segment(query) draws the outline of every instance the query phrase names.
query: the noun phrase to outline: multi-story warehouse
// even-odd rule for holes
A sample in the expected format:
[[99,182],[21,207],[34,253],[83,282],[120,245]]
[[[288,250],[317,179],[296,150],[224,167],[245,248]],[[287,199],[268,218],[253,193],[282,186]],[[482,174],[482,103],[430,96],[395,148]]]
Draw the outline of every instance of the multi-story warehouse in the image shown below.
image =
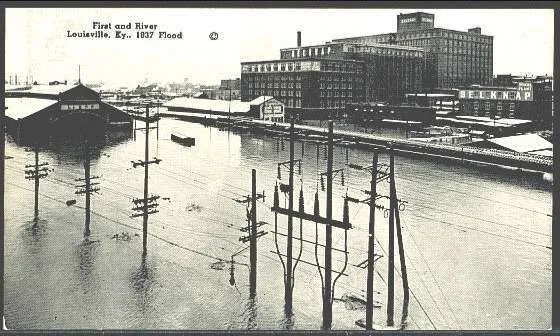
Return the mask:
[[345,106],[346,102],[362,101],[364,94],[363,72],[364,65],[361,61],[308,58],[304,60],[279,60],[242,63],[241,78],[241,101],[250,101],[260,96],[272,96],[286,105],[286,112],[290,114],[304,115],[308,117],[316,117],[334,115]]
[[474,84],[485,85],[491,85],[493,72],[493,36],[481,35],[481,28],[472,28],[465,32],[440,28],[434,28],[434,15],[420,12],[397,15],[397,32],[384,34],[338,39],[332,41],[339,42],[370,44],[384,43],[423,48],[426,54],[426,69],[424,83],[425,89],[444,88],[455,88]]
[[551,80],[544,79],[519,81],[514,87],[486,87],[477,86],[464,88],[459,91],[459,99],[461,107],[461,113],[466,115],[487,117],[494,118],[512,118],[530,120],[534,122],[540,128],[551,129],[552,111],[552,84]]
[[243,62],[241,72],[241,100],[248,101],[263,95],[273,96],[286,104],[286,111],[307,117],[337,115],[343,111],[347,103],[370,101],[394,101],[403,96],[405,92],[413,92],[422,88],[422,83],[424,64],[424,52],[420,48],[382,44],[365,45],[356,43],[328,43],[320,45],[281,49],[280,60],[252,62]]

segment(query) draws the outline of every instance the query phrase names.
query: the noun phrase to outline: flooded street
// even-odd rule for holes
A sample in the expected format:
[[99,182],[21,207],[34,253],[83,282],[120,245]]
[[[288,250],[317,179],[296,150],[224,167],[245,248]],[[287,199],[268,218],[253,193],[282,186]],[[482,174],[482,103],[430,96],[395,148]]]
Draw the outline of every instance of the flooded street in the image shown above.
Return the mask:
[[[278,214],[277,229],[271,209],[279,162],[289,161],[289,141],[250,134],[240,134],[164,117],[160,122],[159,140],[155,130],[150,131],[150,158],[157,157],[163,161],[149,166],[149,193],[160,195],[158,213],[149,216],[147,257],[142,259],[142,217],[132,218],[132,200],[143,196],[143,167],[133,168],[131,162],[144,159],[144,134],[138,131],[136,139],[114,140],[94,150],[90,174],[99,176],[99,194],[92,194],[91,237],[84,239],[84,197],[75,193],[76,179],[84,176],[81,145],[53,145],[41,149],[39,162],[48,162],[53,171],[40,182],[38,226],[33,228],[33,182],[25,179],[25,165],[34,163],[34,155],[9,139],[6,145],[6,159],[4,290],[7,329],[99,328],[108,329],[320,329],[322,316],[321,279],[315,263],[315,239],[325,245],[325,228],[312,222],[294,220],[294,236],[304,240],[295,274],[292,317],[284,314],[283,268],[275,249],[275,232],[280,253],[286,254],[287,218]],[[400,215],[411,295],[406,329],[547,329],[551,327],[551,232],[552,192],[541,176],[395,156],[397,197],[408,202]],[[366,291],[366,269],[359,266],[367,257],[369,206],[351,203],[349,213],[353,228],[348,231],[348,264],[335,286],[334,298]],[[344,194],[363,200],[370,183],[368,173],[349,169],[347,163],[371,165],[371,152],[334,146],[334,169],[344,168],[344,186],[338,174],[333,181],[333,218],[342,220]],[[294,176],[294,205],[297,210],[299,191],[303,189],[306,212],[312,212],[314,195],[318,189],[322,216],[325,212],[326,192],[321,190],[320,173],[326,171],[326,150],[321,145],[295,142],[295,159],[302,159],[302,172]],[[265,199],[257,201],[257,220],[265,222],[259,229],[268,233],[258,240],[257,294],[255,301],[249,298],[249,249],[236,255],[231,269],[232,256],[249,245],[238,239],[247,234],[239,229],[247,226],[247,204],[239,202],[251,193],[251,171],[257,169],[257,192],[265,194]],[[386,325],[387,219],[379,209],[376,215],[376,253],[383,256],[376,262],[375,297],[382,307],[374,309],[375,324]],[[339,300],[333,302],[333,329],[360,329],[354,322],[365,317],[365,310],[351,309]],[[395,321],[400,321],[402,293],[398,252],[396,248]],[[169,140],[174,131],[196,138],[196,146],[188,148]],[[344,230],[333,228],[333,247],[344,251]],[[344,269],[344,252],[333,251],[333,270]],[[378,192],[388,195],[389,183],[378,185]],[[281,182],[288,183],[288,169],[281,169]],[[294,257],[299,256],[300,242],[294,239]],[[324,264],[323,246],[318,247],[318,260]],[[287,197],[280,193],[280,206],[287,206]],[[380,155],[380,162],[389,162],[387,155]],[[66,204],[75,198],[76,205]]]

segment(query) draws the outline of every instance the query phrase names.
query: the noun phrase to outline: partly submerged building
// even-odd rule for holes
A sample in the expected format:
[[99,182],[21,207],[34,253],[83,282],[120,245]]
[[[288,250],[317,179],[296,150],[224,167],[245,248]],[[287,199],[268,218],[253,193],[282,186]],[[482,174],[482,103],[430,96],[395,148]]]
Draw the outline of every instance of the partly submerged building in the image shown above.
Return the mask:
[[113,106],[102,101],[99,93],[81,84],[74,85],[56,84],[54,85],[35,85],[21,89],[6,90],[5,95],[5,118],[7,131],[17,139],[28,138],[34,138],[53,135],[94,135],[103,134],[106,129],[113,128],[119,128],[132,129],[132,117],[126,113]]

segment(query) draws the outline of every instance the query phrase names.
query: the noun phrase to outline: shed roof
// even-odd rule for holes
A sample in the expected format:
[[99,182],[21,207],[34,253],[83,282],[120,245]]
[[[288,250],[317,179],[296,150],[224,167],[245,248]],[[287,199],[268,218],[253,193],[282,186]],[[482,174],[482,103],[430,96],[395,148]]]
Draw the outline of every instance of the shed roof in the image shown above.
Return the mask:
[[256,98],[249,102],[251,106],[252,105],[258,105],[275,98],[272,96],[260,96]]
[[213,112],[236,113],[245,113],[249,112],[250,108],[249,102],[242,102],[239,100],[234,100],[230,101],[226,100],[219,100],[205,99],[182,97],[178,97],[180,98],[175,98],[165,103],[164,106],[168,107],[172,107],[192,109],[209,111]]
[[55,104],[59,101],[50,99],[29,98],[5,98],[5,105],[7,108],[5,111],[6,116],[12,119],[16,120],[24,118]]
[[524,153],[529,152],[541,151],[546,150],[553,150],[553,144],[536,134],[522,134],[524,135],[519,135],[497,138],[488,139],[488,141],[497,145],[513,151]]

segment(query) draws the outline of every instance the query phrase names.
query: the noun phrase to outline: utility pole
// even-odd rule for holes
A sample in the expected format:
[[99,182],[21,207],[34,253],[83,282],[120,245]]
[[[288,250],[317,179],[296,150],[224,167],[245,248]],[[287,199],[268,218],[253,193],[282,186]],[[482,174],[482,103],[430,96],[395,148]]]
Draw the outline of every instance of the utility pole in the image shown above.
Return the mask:
[[[406,319],[408,315],[409,295],[409,290],[405,256],[401,230],[400,217],[399,209],[401,205],[397,205],[398,200],[396,191],[394,171],[394,156],[392,148],[390,151],[390,157],[391,167],[393,167],[391,171],[390,184],[391,198],[393,201],[394,207],[393,207],[397,237],[398,248],[399,252],[401,272],[402,281],[403,289],[403,307],[401,320],[401,324],[404,324]],[[404,203],[401,204],[404,206]]]
[[251,213],[251,217],[250,244],[250,295],[255,297],[256,291],[256,285],[257,263],[257,217],[256,200],[257,196],[256,189],[256,170],[252,168],[252,189],[251,206],[252,210]]
[[[394,176],[394,158],[392,149],[389,149],[390,161],[390,165],[378,163],[378,150],[374,150],[373,159],[371,167],[365,167],[354,164],[349,164],[350,168],[362,170],[371,170],[371,183],[369,191],[365,190],[363,191],[371,196],[365,200],[360,200],[348,197],[351,202],[362,203],[368,202],[370,207],[368,250],[368,259],[361,264],[368,263],[367,283],[366,318],[364,324],[362,319],[355,322],[359,325],[366,328],[366,330],[373,330],[373,294],[374,264],[376,256],[374,252],[375,232],[375,210],[378,209],[385,211],[389,218],[389,243],[388,278],[387,283],[388,287],[387,312],[387,326],[392,327],[394,324],[393,318],[394,312],[394,229],[396,225],[404,295],[402,321],[403,325],[408,313],[409,293],[405,259],[404,250],[400,226],[400,219],[399,212],[400,208],[404,209],[406,201],[402,201],[397,198]],[[377,188],[376,184],[384,180],[389,180],[390,186],[390,192],[389,196],[381,195],[377,193]],[[376,200],[382,198],[389,199],[389,208],[376,204]]]
[[84,179],[81,178],[74,180],[78,182],[84,181],[84,185],[77,185],[75,194],[85,194],[85,226],[84,235],[89,236],[91,232],[90,229],[90,224],[91,202],[90,198],[92,193],[100,191],[99,187],[91,187],[100,184],[97,182],[92,182],[90,181],[99,178],[99,176],[90,176],[90,151],[88,139],[86,138],[84,141]]
[[[387,326],[393,326],[394,324],[393,316],[394,312],[394,214],[395,216],[394,210],[396,201],[393,197],[393,190],[394,186],[391,182],[390,190],[390,202],[389,223],[388,240],[389,238],[388,247],[388,289],[387,296],[388,294],[387,303]],[[390,157],[390,179],[393,180],[394,178],[394,157],[392,154]]]
[[[285,293],[286,311],[290,312],[291,316],[292,308],[292,294],[293,269],[292,262],[293,254],[292,256],[293,233],[293,217],[290,213],[288,216],[288,224],[287,232],[288,230],[286,258],[286,269],[287,271],[285,285]],[[293,196],[294,186],[293,182],[294,164],[294,118],[292,117],[290,121],[290,150],[289,173],[288,209],[293,212]]]
[[148,216],[158,212],[157,207],[159,204],[155,202],[161,197],[158,195],[153,195],[148,198],[149,165],[154,163],[159,164],[162,159],[155,158],[150,161],[149,158],[149,124],[152,122],[157,122],[160,116],[149,116],[149,108],[149,103],[146,107],[145,117],[136,117],[140,120],[145,121],[145,150],[144,161],[132,162],[134,169],[138,166],[144,166],[144,194],[142,199],[133,199],[133,202],[136,206],[131,210],[140,212],[133,214],[132,217],[136,217],[143,216],[143,256],[147,255],[147,240],[148,220]]
[[[332,298],[331,294],[332,258],[332,225],[326,225],[325,244],[325,276],[324,281],[325,281],[323,297],[323,329],[330,330],[332,323]],[[328,145],[327,168],[327,195],[326,216],[328,223],[332,222],[332,181],[333,149],[333,124],[332,120],[329,120],[328,127]]]
[[[248,236],[243,236],[238,239],[244,243],[250,241],[250,257],[249,255],[250,263],[249,285],[250,289],[250,297],[254,298],[256,294],[257,257],[257,238],[258,238],[268,233],[262,230],[257,233],[257,228],[264,223],[257,223],[257,218],[256,201],[259,199],[265,200],[264,191],[262,194],[256,192],[256,170],[252,169],[252,190],[251,195],[247,196],[243,199],[235,201],[242,203],[247,203],[247,207],[251,206],[251,211],[247,210],[247,216],[248,226],[240,229],[242,231],[248,233]],[[233,267],[233,255],[232,257],[232,269]]]
[[377,175],[378,155],[377,151],[374,151],[373,156],[371,174],[370,197],[370,209],[369,226],[368,249],[367,285],[366,315],[366,330],[373,330],[372,326],[373,324],[373,303],[374,265],[375,255],[374,251],[375,241],[375,219],[376,201],[377,193],[376,189],[377,181]]
[[39,185],[39,180],[48,176],[49,167],[46,167],[50,164],[46,162],[39,163],[39,146],[38,142],[34,145],[35,160],[35,164],[26,165],[25,168],[34,168],[32,169],[26,169],[25,172],[26,176],[24,177],[27,179],[34,180],[34,226],[36,226],[38,222],[38,213],[39,215],[38,207]]
[[[344,270],[347,264],[347,247],[345,243],[345,250],[337,250],[345,253],[345,262],[344,269],[340,272],[332,271],[332,226],[344,229],[346,242],[346,231],[352,227],[348,219],[347,202],[345,202],[344,217],[343,221],[335,220],[332,217],[332,177],[333,171],[332,167],[333,161],[333,126],[332,121],[329,121],[329,139],[327,180],[328,184],[327,193],[327,217],[322,217],[319,213],[318,195],[316,194],[313,214],[304,212],[303,195],[303,191],[300,192],[300,202],[298,211],[293,211],[293,186],[280,184],[280,191],[292,193],[291,200],[288,208],[283,208],[279,206],[278,197],[278,186],[275,187],[274,198],[274,205],[271,210],[275,212],[275,220],[278,213],[288,216],[288,220],[293,217],[326,225],[327,232],[326,237],[325,252],[325,267],[320,266],[317,258],[316,263],[311,263],[300,259],[301,253],[296,262],[300,261],[304,263],[317,266],[320,272],[321,268],[325,268],[325,279],[322,278],[323,284],[323,329],[330,329],[332,324],[332,307],[333,285],[340,276],[344,275]],[[281,258],[285,270],[285,274],[293,275],[293,269],[287,265],[291,264],[291,252],[289,248],[286,254],[286,265]],[[291,141],[291,170],[293,173],[293,163],[299,160],[293,160],[293,141]],[[293,232],[288,226],[288,241],[292,238]],[[286,298],[292,294],[291,288],[286,287]],[[338,277],[332,282],[332,272],[338,273]],[[278,249],[278,245],[276,244],[276,254],[282,257]],[[291,306],[291,300],[285,303]],[[293,184],[293,178],[291,178],[289,183]],[[293,119],[290,127],[293,129]],[[305,241],[302,237],[298,240]],[[319,244],[315,242],[316,247]],[[293,130],[291,133],[293,138]]]

